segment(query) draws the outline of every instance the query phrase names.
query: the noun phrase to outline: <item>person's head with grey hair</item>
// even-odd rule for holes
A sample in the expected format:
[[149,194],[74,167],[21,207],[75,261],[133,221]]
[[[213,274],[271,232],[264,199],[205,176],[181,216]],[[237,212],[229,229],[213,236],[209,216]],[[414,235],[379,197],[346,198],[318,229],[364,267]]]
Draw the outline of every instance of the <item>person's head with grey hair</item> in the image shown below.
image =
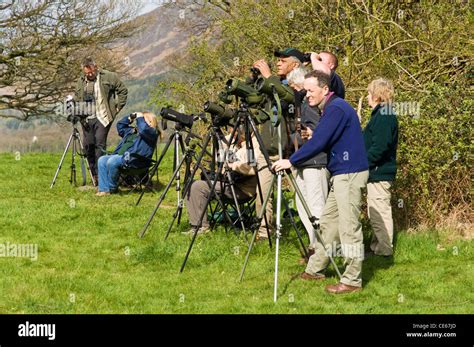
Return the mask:
[[304,69],[303,65],[292,70],[286,77],[287,77],[288,85],[298,91],[302,90],[305,78],[305,75],[309,72],[305,67]]
[[81,66],[84,73],[84,74],[89,81],[94,81],[96,78],[98,69],[97,65],[92,57],[87,57],[83,59]]

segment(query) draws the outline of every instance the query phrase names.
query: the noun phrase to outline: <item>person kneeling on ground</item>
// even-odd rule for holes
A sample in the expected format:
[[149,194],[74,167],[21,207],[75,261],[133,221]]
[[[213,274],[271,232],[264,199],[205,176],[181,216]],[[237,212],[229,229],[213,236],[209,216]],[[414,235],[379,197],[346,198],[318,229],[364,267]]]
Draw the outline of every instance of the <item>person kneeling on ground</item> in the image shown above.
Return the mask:
[[[158,124],[156,116],[152,113],[146,112],[137,112],[123,118],[117,123],[117,130],[122,139],[112,155],[105,155],[99,158],[98,166],[99,172],[99,182],[97,196],[103,196],[117,192],[120,173],[120,168],[143,168],[148,166],[152,157],[158,137]],[[136,121],[136,127],[131,126]]]
[[[231,170],[232,179],[236,197],[239,200],[249,198],[256,194],[257,182],[256,169],[261,153],[257,140],[252,135],[252,145],[254,149],[253,157],[248,162],[248,155],[245,143],[245,136],[239,135],[237,143],[230,146],[229,152],[225,159],[226,160],[225,169]],[[210,182],[203,180],[198,180],[193,182],[189,191],[186,197],[186,203],[189,221],[192,227],[189,231],[182,233],[184,234],[193,235],[196,229],[199,228],[197,234],[203,234],[209,231],[209,223],[207,213],[205,213],[201,222],[200,218],[207,207],[206,203],[211,192]],[[215,194],[223,195],[228,199],[233,199],[231,188],[228,182],[217,182],[215,186]],[[243,135],[243,130],[238,132]],[[223,147],[228,147],[224,143]],[[221,152],[225,152],[222,147]]]

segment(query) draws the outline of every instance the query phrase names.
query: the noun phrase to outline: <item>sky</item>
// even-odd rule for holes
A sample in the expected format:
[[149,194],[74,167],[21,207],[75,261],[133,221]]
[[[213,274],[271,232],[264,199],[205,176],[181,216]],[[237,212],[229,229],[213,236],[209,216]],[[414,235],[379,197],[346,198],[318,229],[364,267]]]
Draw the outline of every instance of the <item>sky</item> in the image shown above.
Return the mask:
[[139,15],[142,15],[151,11],[155,9],[163,4],[168,3],[173,1],[171,0],[139,0],[139,3],[141,3],[143,7],[142,8],[139,13]]

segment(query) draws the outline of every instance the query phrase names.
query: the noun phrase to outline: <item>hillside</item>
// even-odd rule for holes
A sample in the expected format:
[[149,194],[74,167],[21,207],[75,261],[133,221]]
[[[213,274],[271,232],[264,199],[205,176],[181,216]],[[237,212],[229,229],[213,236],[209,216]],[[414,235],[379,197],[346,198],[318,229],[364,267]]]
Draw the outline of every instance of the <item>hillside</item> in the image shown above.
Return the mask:
[[[157,113],[161,107],[150,105],[148,99],[150,92],[158,81],[165,79],[174,73],[168,61],[172,54],[185,48],[188,41],[189,36],[181,27],[179,10],[178,6],[162,6],[137,18],[136,20],[145,20],[149,25],[136,36],[123,42],[130,52],[128,56],[130,64],[130,69],[128,74],[131,78],[123,80],[129,91],[127,104],[117,118],[132,112],[143,110],[147,110]],[[40,119],[31,119],[26,122],[15,119],[0,119],[0,152],[55,151],[62,150],[70,133],[70,125],[63,119],[51,121],[47,116]],[[114,130],[109,133],[109,144],[115,144],[118,140]]]
[[176,6],[162,6],[136,19],[138,20],[144,20],[149,24],[144,30],[135,37],[125,41],[124,45],[130,49],[130,53],[128,56],[130,64],[130,69],[129,73],[133,79],[139,80],[163,73],[171,69],[168,60],[173,53],[183,50],[186,47],[189,37],[188,33],[182,28],[181,22],[180,9]]

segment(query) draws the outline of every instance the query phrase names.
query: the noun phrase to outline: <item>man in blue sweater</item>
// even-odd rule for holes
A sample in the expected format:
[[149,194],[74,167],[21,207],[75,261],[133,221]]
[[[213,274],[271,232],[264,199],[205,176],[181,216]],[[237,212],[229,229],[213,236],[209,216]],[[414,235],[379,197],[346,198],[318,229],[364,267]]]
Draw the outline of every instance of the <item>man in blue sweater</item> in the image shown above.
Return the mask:
[[354,292],[362,289],[362,282],[361,276],[364,251],[362,229],[359,219],[361,207],[361,191],[366,185],[368,177],[368,163],[360,123],[355,110],[345,101],[329,91],[330,77],[321,71],[314,70],[305,76],[304,88],[307,92],[307,96],[310,106],[318,106],[322,112],[321,119],[308,141],[287,160],[278,160],[271,168],[276,171],[288,169],[292,166],[297,167],[320,152],[325,152],[329,155],[327,168],[331,175],[331,188],[320,220],[322,237],[326,248],[318,242],[315,248],[315,254],[310,257],[305,272],[300,276],[304,279],[319,280],[326,278],[323,273],[329,262],[329,256],[344,256],[346,267],[339,284],[325,286],[327,291],[334,294]]

